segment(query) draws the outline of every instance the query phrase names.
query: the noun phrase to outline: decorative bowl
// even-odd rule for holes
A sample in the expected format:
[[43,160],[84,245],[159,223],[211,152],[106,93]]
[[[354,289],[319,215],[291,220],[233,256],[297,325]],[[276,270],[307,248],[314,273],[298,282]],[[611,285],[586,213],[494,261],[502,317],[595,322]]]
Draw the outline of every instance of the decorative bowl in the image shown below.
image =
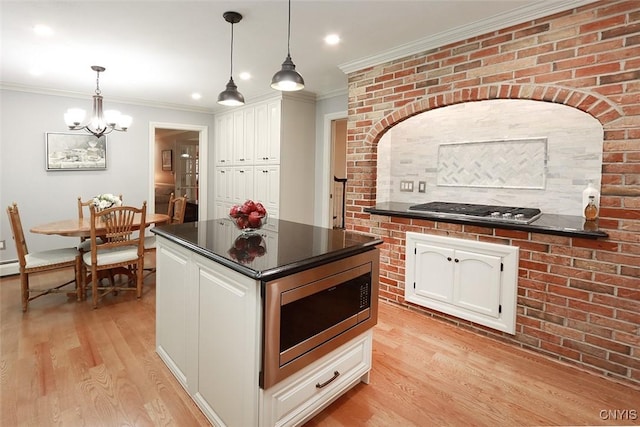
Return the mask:
[[262,216],[254,215],[238,214],[235,216],[228,215],[230,219],[239,230],[244,233],[249,233],[254,232],[260,229],[267,224],[268,215],[266,213]]

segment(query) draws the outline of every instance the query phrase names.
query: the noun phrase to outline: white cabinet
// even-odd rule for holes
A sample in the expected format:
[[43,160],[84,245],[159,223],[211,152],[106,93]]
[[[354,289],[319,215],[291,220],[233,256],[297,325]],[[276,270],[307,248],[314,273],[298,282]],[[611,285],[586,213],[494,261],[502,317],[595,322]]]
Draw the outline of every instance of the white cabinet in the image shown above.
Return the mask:
[[280,162],[281,120],[281,101],[273,101],[267,103],[255,106],[256,129],[255,150],[255,160],[256,164],[268,163],[275,164]]
[[232,161],[234,165],[251,165],[254,163],[255,141],[256,133],[255,128],[255,112],[253,108],[247,108],[233,113],[234,133],[233,138],[233,146],[229,149],[233,151],[233,157]]
[[515,330],[518,248],[509,246],[407,232],[406,259],[405,300],[419,305],[513,334]]
[[260,201],[265,207],[269,213],[270,217],[277,218],[278,214],[280,195],[279,197],[280,185],[280,169],[279,165],[267,165],[259,165],[254,167],[254,196],[255,200]]
[[308,420],[332,401],[354,385],[360,382],[368,383],[371,366],[372,342],[372,331],[369,330],[332,353],[267,390],[263,391],[262,402],[261,426],[298,426]]
[[215,171],[215,176],[216,200],[223,202],[232,203],[232,194],[233,172],[232,168],[228,167],[217,167]]
[[188,315],[190,308],[188,304],[188,292],[184,286],[175,284],[186,283],[188,275],[189,256],[183,251],[178,251],[171,248],[158,246],[156,253],[156,263],[157,267],[156,282],[156,342],[157,352],[184,388],[189,389],[188,379],[189,358],[187,336],[184,331],[188,321]]
[[214,147],[215,163],[216,166],[226,166],[232,164],[233,153],[232,148],[234,131],[233,116],[232,114],[224,114],[216,117],[216,124],[215,135],[216,135]]
[[254,199],[254,167],[251,166],[232,167],[232,195],[231,199],[234,204],[242,204],[248,199]]
[[[272,99],[241,107],[230,112],[225,112],[216,116],[216,120],[215,163],[217,168],[230,166],[241,167],[248,173],[248,167],[254,167],[253,181],[239,175],[242,172],[233,173],[232,184],[232,200],[236,203],[241,203],[250,198],[263,203],[271,216],[309,224],[313,223],[314,218],[315,158],[315,95],[304,93],[283,93]],[[215,193],[214,198],[215,202],[228,201],[224,192],[225,185],[214,183]],[[218,179],[222,175],[217,173],[213,175]]]

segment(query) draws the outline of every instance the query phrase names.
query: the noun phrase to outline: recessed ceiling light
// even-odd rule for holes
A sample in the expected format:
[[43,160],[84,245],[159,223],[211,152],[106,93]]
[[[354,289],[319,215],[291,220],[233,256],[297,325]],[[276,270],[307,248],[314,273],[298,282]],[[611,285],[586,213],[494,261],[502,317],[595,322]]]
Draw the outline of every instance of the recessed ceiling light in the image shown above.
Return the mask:
[[37,77],[43,75],[44,71],[40,68],[34,67],[29,70],[29,74],[35,77]]
[[199,93],[192,93],[191,96],[192,99],[197,100],[201,99],[202,97],[203,96]]
[[340,41],[340,37],[336,34],[328,34],[324,39],[325,43],[329,45],[335,45],[339,43]]
[[251,79],[251,74],[248,72],[243,72],[239,74],[239,78],[242,80],[247,80]]
[[33,30],[36,35],[43,36],[49,36],[53,35],[53,31],[52,28],[46,25],[40,24],[36,24],[38,25],[34,25]]

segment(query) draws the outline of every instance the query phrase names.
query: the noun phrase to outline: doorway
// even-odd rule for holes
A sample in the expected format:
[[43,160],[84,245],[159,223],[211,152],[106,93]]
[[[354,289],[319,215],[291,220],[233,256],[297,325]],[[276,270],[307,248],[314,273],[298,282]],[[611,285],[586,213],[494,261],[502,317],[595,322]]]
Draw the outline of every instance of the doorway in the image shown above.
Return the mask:
[[186,125],[165,123],[151,123],[149,147],[150,157],[150,185],[148,206],[153,206],[154,212],[166,212],[171,192],[176,196],[187,196],[187,211],[185,215],[185,223],[207,218],[207,200],[206,196],[207,170],[207,126]]
[[330,213],[332,220],[331,224],[333,228],[345,228],[345,202],[347,178],[346,171],[346,152],[347,118],[331,120],[331,169],[333,178],[332,183],[332,191],[330,197]]
[[[333,228],[334,206],[334,172],[340,174],[340,178],[346,178],[346,135],[347,111],[326,114],[324,117],[323,130],[323,136],[322,167],[317,177],[318,180],[321,184],[321,191],[319,195],[319,199],[316,199],[315,223],[323,227]],[[345,166],[336,166],[334,160],[337,151],[342,159],[340,163],[344,161]],[[337,123],[344,123],[344,127],[343,125]],[[339,198],[341,204],[341,195]]]

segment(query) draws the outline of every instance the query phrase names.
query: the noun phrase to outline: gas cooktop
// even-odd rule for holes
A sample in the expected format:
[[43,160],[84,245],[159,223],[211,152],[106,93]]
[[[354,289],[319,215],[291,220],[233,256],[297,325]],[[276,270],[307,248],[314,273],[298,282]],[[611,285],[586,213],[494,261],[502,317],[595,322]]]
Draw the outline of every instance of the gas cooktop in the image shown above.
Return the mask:
[[459,218],[463,219],[478,218],[506,223],[529,224],[541,216],[541,210],[534,208],[529,208],[472,204],[445,202],[430,202],[428,203],[413,205],[408,210],[427,213],[446,218]]

